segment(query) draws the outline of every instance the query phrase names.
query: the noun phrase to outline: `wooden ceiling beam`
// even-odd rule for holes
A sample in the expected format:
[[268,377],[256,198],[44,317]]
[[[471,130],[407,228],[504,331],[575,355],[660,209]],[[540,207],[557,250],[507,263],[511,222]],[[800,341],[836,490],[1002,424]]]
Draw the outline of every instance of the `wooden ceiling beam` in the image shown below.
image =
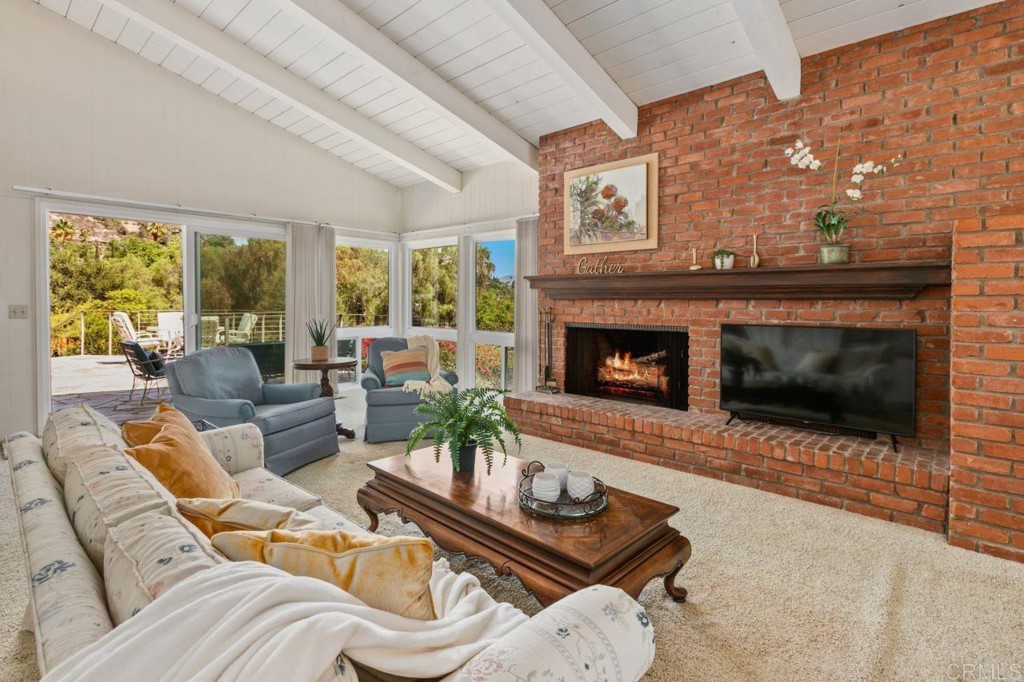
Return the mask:
[[267,92],[308,116],[352,138],[373,151],[450,192],[460,192],[462,187],[461,172],[321,90],[177,5],[166,0],[101,0],[102,3],[132,19],[158,34]]
[[742,26],[757,54],[770,85],[779,100],[795,99],[801,95],[801,62],[799,53],[778,0],[731,0]]
[[339,0],[277,0],[307,25],[317,26],[327,35],[339,41],[347,52],[352,54],[371,69],[376,69],[386,78],[401,87],[458,128],[469,131],[508,159],[535,172],[539,170],[539,154],[535,147],[498,119],[377,29]]

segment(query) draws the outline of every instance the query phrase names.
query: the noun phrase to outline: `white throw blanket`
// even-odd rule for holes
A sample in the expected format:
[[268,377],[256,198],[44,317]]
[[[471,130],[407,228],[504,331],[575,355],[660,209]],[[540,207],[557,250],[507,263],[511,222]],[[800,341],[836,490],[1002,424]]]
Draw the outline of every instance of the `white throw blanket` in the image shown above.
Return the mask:
[[410,380],[405,382],[402,391],[419,393],[426,392],[450,392],[454,389],[445,378],[440,375],[439,352],[438,343],[433,337],[426,335],[413,335],[407,337],[408,348],[423,346],[426,350],[427,369],[430,375],[429,381]]
[[[295,577],[269,566],[251,562],[227,563],[208,569],[173,586],[137,615],[50,672],[45,681],[106,682],[113,680],[147,681],[262,680],[312,682],[329,669],[340,652],[369,669],[411,678],[438,678],[461,667],[489,645],[526,621],[528,617],[510,605],[496,603],[470,574],[454,574],[443,560],[436,562],[430,585],[438,620],[428,621],[409,619],[372,608],[327,582],[312,578]],[[357,680],[352,664],[346,660],[346,680]]]

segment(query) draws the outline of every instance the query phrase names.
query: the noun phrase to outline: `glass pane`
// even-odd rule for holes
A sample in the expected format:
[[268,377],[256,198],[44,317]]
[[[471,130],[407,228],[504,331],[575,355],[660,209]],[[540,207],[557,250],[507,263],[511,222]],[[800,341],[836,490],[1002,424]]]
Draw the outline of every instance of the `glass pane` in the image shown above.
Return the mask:
[[272,382],[284,381],[286,243],[282,240],[211,235],[199,235],[199,288],[200,332],[197,346],[201,348],[223,345],[238,345],[247,347],[252,351],[265,381]]
[[390,326],[389,307],[389,249],[336,246],[337,299],[337,311],[343,327]]
[[475,348],[476,353],[475,364],[476,387],[507,390],[511,387],[514,353],[514,348],[507,346],[484,344],[477,344]]
[[440,368],[453,373],[457,372],[456,360],[457,352],[457,345],[456,341],[438,340],[439,352],[439,360]]
[[514,275],[515,239],[478,242],[476,246],[476,278],[475,282],[476,330],[483,331],[514,332]]
[[361,339],[361,369],[365,372],[368,366],[369,348],[371,344],[376,338],[365,337]]
[[[356,339],[337,339],[336,346],[336,355],[340,357],[355,357]],[[339,384],[356,382],[356,370],[354,368],[337,370],[337,376]]]
[[456,328],[456,315],[458,260],[458,246],[444,246],[412,250],[412,299],[412,324],[417,327]]

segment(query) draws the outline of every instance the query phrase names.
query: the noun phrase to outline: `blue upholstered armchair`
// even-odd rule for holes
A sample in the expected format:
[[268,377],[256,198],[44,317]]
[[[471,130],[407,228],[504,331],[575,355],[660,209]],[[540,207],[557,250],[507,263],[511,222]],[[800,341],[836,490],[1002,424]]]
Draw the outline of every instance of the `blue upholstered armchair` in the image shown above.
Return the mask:
[[[366,398],[367,407],[365,433],[365,440],[372,443],[405,440],[416,425],[427,418],[414,412],[420,402],[418,394],[404,392],[400,387],[392,388],[384,388],[384,374],[381,352],[406,350],[408,346],[406,339],[395,337],[386,337],[373,340],[368,350],[368,366],[362,377],[361,385],[367,391]],[[439,373],[454,387],[458,381],[457,374],[443,370]]]
[[282,475],[316,460],[335,454],[339,451],[333,399],[320,397],[319,384],[264,384],[253,355],[248,349],[239,347],[218,347],[198,351],[166,366],[166,374],[174,406],[193,420],[203,419],[219,427],[245,423],[254,423],[264,435],[265,467],[276,474]]

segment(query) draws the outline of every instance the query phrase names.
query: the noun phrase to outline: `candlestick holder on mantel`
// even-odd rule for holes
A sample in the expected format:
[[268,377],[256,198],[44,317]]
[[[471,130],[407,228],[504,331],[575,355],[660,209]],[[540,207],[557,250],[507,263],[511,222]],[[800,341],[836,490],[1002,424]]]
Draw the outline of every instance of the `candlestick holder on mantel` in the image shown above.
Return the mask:
[[552,342],[553,326],[553,315],[551,307],[542,307],[540,310],[540,318],[544,325],[545,333],[545,362],[543,383],[535,388],[536,391],[552,394],[556,394],[560,392],[553,374],[553,346]]

